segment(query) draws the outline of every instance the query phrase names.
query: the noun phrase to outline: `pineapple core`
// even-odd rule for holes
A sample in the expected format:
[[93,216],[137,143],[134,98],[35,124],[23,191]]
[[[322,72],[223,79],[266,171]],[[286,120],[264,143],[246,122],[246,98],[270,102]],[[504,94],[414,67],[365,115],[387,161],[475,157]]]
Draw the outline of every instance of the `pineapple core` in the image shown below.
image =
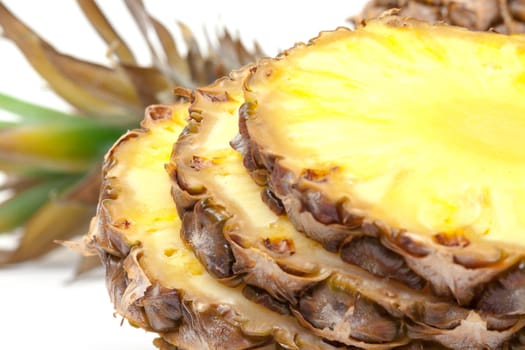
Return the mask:
[[525,229],[525,37],[471,32],[457,28],[413,22],[402,28],[378,22],[371,22],[353,32],[343,29],[323,34],[314,41],[315,51],[306,45],[293,48],[280,60],[264,61],[247,84],[246,98],[252,113],[247,123],[251,137],[268,152],[282,157],[280,164],[299,175],[307,169],[319,170],[329,175],[319,185],[326,196],[334,203],[344,202],[354,212],[381,221],[390,226],[419,233],[461,235],[470,239],[486,239],[523,245]]

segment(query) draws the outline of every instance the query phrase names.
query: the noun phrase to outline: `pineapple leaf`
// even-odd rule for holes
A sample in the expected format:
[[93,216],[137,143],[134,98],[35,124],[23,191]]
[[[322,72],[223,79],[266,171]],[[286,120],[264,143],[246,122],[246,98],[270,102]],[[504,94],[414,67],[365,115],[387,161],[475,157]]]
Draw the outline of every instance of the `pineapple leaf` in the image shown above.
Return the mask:
[[[90,219],[94,214],[102,177],[100,164],[98,164],[93,171],[82,177],[76,176],[61,176],[64,182],[61,187],[50,191],[44,202],[40,202],[33,214],[25,220],[19,245],[15,251],[0,251],[0,265],[20,262],[37,258],[59,246],[55,243],[60,243],[71,238],[83,233],[87,230]],[[88,271],[95,266],[93,258],[86,261],[80,261],[76,271],[76,276]]]
[[200,81],[208,81],[207,69],[204,57],[202,56],[197,40],[188,26],[181,22],[178,22],[179,30],[180,28],[184,40],[188,48],[188,59],[190,71],[191,75],[195,77]]
[[[101,86],[97,94],[93,94],[93,89],[88,89],[79,83],[80,79],[73,79],[72,72],[77,72],[82,79],[90,76],[86,71],[96,73],[93,77],[98,78],[104,73],[96,67],[100,66],[90,64],[59,53],[55,49],[10,12],[4,4],[0,2],[0,26],[2,27],[4,36],[15,42],[26,58],[37,72],[44,77],[55,92],[81,111],[94,115],[121,115],[129,118],[128,113],[129,109],[115,103],[115,92],[108,88],[107,79]],[[117,86],[125,87],[122,79],[117,79],[117,72],[110,74]],[[71,67],[58,67],[57,64],[73,65]],[[96,87],[96,79],[90,83]],[[102,97],[106,92],[110,97]],[[123,99],[123,104],[125,104],[128,99]],[[129,86],[124,91],[129,92]]]
[[152,104],[162,103],[169,104],[174,102],[174,97],[171,91],[172,86],[169,80],[157,69],[153,67],[143,67],[132,65],[127,65],[121,64],[121,67],[126,73],[135,86],[144,106]]
[[96,255],[94,256],[80,256],[80,258],[78,262],[75,267],[74,275],[72,281],[74,281],[79,278],[83,276],[85,274],[100,266],[100,258]]
[[114,126],[105,126],[101,124],[83,122],[85,123],[51,123],[43,125],[26,125],[0,130],[0,160],[8,161],[15,164],[23,165],[27,162],[33,168],[45,169],[49,171],[62,172],[79,172],[88,170],[93,164],[126,129]]
[[101,172],[102,164],[97,163],[92,170],[70,188],[61,198],[62,201],[72,202],[76,202],[88,205],[94,205],[98,202],[102,176]]
[[93,115],[108,119],[108,117],[117,118],[118,122],[128,123],[132,121],[137,121],[136,116],[142,114],[143,106],[139,97],[136,92],[134,87],[126,75],[122,70],[111,68],[81,60],[65,54],[61,54],[45,44],[42,49],[49,63],[53,65],[62,77],[70,82],[74,82],[75,86],[92,97],[108,103],[113,106],[113,111],[94,111],[90,110],[90,106],[84,106],[80,109]]
[[2,118],[4,114],[0,114],[0,127],[18,125],[23,124],[23,125],[39,123],[46,123],[51,121],[57,123],[68,122],[72,121],[79,122],[78,118],[83,118],[76,115],[64,113],[60,111],[30,103],[4,94],[0,93],[0,109],[10,113],[5,115],[7,118]]
[[107,44],[111,62],[111,67],[96,64],[61,53],[10,12],[0,0],[0,27],[5,38],[12,40],[33,67],[57,94],[79,110],[79,114],[69,114],[38,106],[0,94],[0,112],[6,112],[5,116],[0,115],[0,170],[16,181],[3,187],[14,191],[13,200],[43,179],[47,181],[69,174],[77,175],[88,174],[77,182],[57,200],[47,201],[26,221],[21,224],[22,236],[19,246],[14,252],[0,252],[0,261],[7,256],[7,263],[34,259],[57,246],[52,241],[68,239],[85,230],[94,212],[100,186],[100,161],[104,152],[125,130],[136,127],[146,105],[161,103],[170,104],[176,100],[171,90],[179,85],[190,88],[205,85],[263,55],[257,46],[254,52],[247,51],[242,44],[227,33],[218,38],[218,44],[213,45],[208,41],[208,53],[203,56],[189,27],[179,24],[189,50],[186,55],[181,54],[173,37],[166,27],[148,13],[141,0],[124,0],[151,51],[154,65],[146,66],[139,65],[126,42],[115,30],[107,17],[93,0],[76,0],[79,6],[90,23]]
[[191,86],[192,84],[189,68],[188,61],[181,56],[172,35],[170,33],[165,26],[153,17],[149,16],[149,18],[153,26],[163,48],[166,54],[166,57],[169,67],[177,67],[177,70],[171,69],[172,78],[180,85],[187,86]]
[[71,183],[71,178],[64,177],[35,185],[19,193],[15,196],[0,204],[0,233],[8,232],[16,228],[21,225],[27,220],[45,203],[49,200],[50,196],[64,188],[66,185]]
[[181,56],[176,46],[174,39],[166,28],[149,14],[141,0],[125,0],[125,3],[133,17],[150,51],[155,65],[162,74],[169,79],[171,85],[194,86],[189,68],[189,61]]
[[57,200],[52,200],[43,205],[26,223],[24,228],[23,235],[16,250],[7,257],[1,263],[14,263],[33,259],[43,255],[57,247],[56,240],[66,240],[87,231],[89,220],[94,215],[94,207],[77,202],[73,202]]
[[119,61],[125,64],[129,64],[136,65],[137,63],[135,57],[126,43],[115,30],[94,0],[76,0],[85,15],[93,27],[107,44],[111,51],[113,53],[118,57]]
[[235,62],[236,65],[240,67],[252,62],[254,55],[258,57],[264,56],[264,54],[257,42],[254,42],[254,53],[249,52],[239,39],[235,39],[226,28],[223,33],[219,38],[219,43],[214,51],[210,55],[212,59],[217,60],[220,58],[226,62]]
[[12,174],[7,174],[7,176],[4,180],[0,187],[0,191],[9,191],[13,192],[13,195],[19,192],[21,192],[34,186],[42,182],[43,181],[51,179],[45,176],[46,175],[31,177],[25,176],[15,176]]

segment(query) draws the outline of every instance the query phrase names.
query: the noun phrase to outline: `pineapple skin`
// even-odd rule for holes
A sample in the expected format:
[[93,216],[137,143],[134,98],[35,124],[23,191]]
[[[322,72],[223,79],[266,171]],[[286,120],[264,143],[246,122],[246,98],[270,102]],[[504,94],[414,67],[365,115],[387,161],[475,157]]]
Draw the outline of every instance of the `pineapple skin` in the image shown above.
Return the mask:
[[[232,154],[220,149],[227,147],[231,130],[231,121],[237,121],[236,114],[242,99],[238,92],[246,77],[248,68],[208,87],[196,90],[193,96],[189,124],[176,143],[168,169],[172,180],[172,194],[183,223],[181,235],[210,274],[227,284],[245,283],[255,287],[250,294],[266,307],[286,314],[291,312],[306,327],[316,335],[351,346],[369,349],[416,348],[422,344],[427,348],[461,348],[482,349],[485,343],[495,348],[509,340],[524,324],[523,320],[513,319],[507,323],[506,317],[489,319],[484,314],[458,306],[452,301],[446,301],[421,290],[421,285],[410,288],[388,278],[378,277],[358,267],[346,264],[333,253],[319,253],[320,247],[299,233],[282,235],[287,243],[285,249],[278,240],[273,247],[270,240],[251,232],[257,225],[249,220],[258,220],[259,210],[249,205],[250,200],[245,204],[248,216],[236,208],[243,203],[232,204],[220,194],[234,191],[257,193],[262,188],[242,187],[242,179],[231,178],[229,187],[223,188],[213,180],[225,173],[236,173],[227,165]],[[364,331],[351,318],[355,306],[358,317],[368,328]],[[281,202],[268,204],[282,215]],[[244,139],[231,142],[237,149],[242,149]],[[258,167],[251,174],[258,176],[264,168]],[[280,229],[297,232],[283,224]],[[299,251],[308,247],[315,251]],[[469,324],[476,324],[475,329],[469,328]],[[397,265],[394,269],[407,269]],[[241,117],[241,129],[245,128]],[[250,153],[250,149],[244,149],[244,153]],[[338,309],[339,313],[333,313],[332,309]],[[272,235],[269,228],[265,234]],[[219,136],[215,130],[222,130]]]
[[[119,200],[119,180],[107,175],[120,162],[116,154],[121,146],[139,139],[158,123],[173,117],[172,108],[187,108],[186,104],[174,106],[152,106],[147,109],[145,120],[141,123],[142,128],[130,131],[121,137],[106,155],[103,167],[103,181],[97,215],[92,221],[89,233],[85,236],[81,249],[85,255],[99,255],[106,272],[106,284],[109,295],[117,313],[126,319],[132,325],[160,335],[153,343],[160,349],[168,350],[185,349],[245,349],[278,350],[283,348],[317,350],[333,350],[337,348],[323,342],[315,336],[308,334],[298,326],[280,326],[279,315],[276,314],[276,324],[269,334],[266,329],[258,329],[257,322],[246,322],[245,317],[226,301],[218,299],[214,300],[200,296],[193,296],[184,289],[173,288],[165,285],[154,277],[155,271],[151,271],[151,266],[144,266],[143,251],[141,242],[130,242],[126,231],[131,223],[121,220],[117,211],[110,209],[113,201]],[[231,289],[232,293],[238,293],[239,289]],[[290,325],[289,316],[284,323]]]
[[[245,82],[246,100],[239,113],[239,142],[234,146],[243,155],[243,163],[256,183],[264,187],[272,198],[278,198],[278,204],[269,203],[271,207],[278,208],[283,207],[295,227],[323,245],[327,250],[340,254],[343,260],[362,267],[381,276],[381,271],[377,272],[376,265],[367,268],[363,262],[349,255],[357,249],[351,245],[363,237],[370,238],[372,249],[386,251],[404,260],[409,268],[427,281],[433,294],[469,308],[477,309],[482,314],[505,318],[510,317],[519,320],[508,330],[507,339],[523,330],[525,315],[525,304],[522,296],[525,288],[523,248],[503,244],[495,249],[493,243],[481,242],[469,242],[468,246],[463,246],[461,242],[447,239],[433,239],[410,232],[389,227],[378,221],[370,220],[366,215],[358,214],[340,203],[334,203],[323,193],[323,175],[306,171],[299,173],[282,165],[279,160],[284,156],[266,151],[264,140],[252,136],[258,132],[254,127],[250,127],[250,121],[256,119],[257,101],[250,101],[250,81],[253,75]],[[433,334],[435,329],[419,325],[409,331],[410,337],[423,337],[432,333],[430,338],[453,348],[483,348],[482,343],[492,350],[507,346],[503,337],[493,337],[495,333],[482,337],[477,345],[467,340],[472,331],[467,324],[485,323],[470,314],[464,327],[446,335]],[[417,25],[417,21],[387,14],[378,19],[391,26],[402,27]],[[263,59],[251,72],[254,73],[272,61]],[[289,52],[297,48],[302,50],[303,44],[284,53],[279,59],[285,59]],[[380,253],[375,256],[386,264],[388,260]],[[314,45],[324,34],[307,44]],[[498,252],[499,247],[505,252]]]
[[455,0],[371,0],[365,6],[359,15],[349,20],[355,24],[359,23],[364,20],[380,16],[385,11],[394,8],[400,9],[399,15],[406,16],[427,21],[432,23],[443,22],[479,31],[487,31],[492,29],[498,32],[505,33],[525,33],[525,3],[521,0],[507,0],[503,1],[495,0],[463,0],[459,1]]

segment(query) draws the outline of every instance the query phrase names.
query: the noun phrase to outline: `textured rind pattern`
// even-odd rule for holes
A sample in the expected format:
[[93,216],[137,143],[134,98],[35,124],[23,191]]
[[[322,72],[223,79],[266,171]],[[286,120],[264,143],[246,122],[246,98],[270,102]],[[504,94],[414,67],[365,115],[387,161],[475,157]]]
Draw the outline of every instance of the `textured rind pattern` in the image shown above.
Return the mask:
[[434,23],[437,22],[445,22],[451,24],[468,28],[472,30],[487,31],[492,29],[502,33],[521,33],[525,32],[525,7],[522,0],[507,0],[503,1],[497,0],[435,0],[431,1],[425,0],[371,0],[365,6],[361,13],[357,16],[351,18],[351,22],[355,23],[359,23],[365,19],[373,18],[378,16],[388,9],[396,8],[400,10],[398,15],[410,17]]
[[[413,272],[426,280],[434,294],[448,299],[470,308],[476,309],[488,319],[492,317],[504,319],[508,317],[520,320],[502,332],[490,331],[491,326],[474,316],[469,316],[467,320],[446,335],[438,335],[441,331],[418,325],[410,335],[416,337],[430,336],[434,340],[442,342],[453,348],[482,348],[485,343],[491,348],[499,348],[523,327],[524,319],[523,306],[525,302],[522,297],[525,287],[523,276],[523,252],[513,247],[481,242],[472,242],[466,248],[454,246],[415,233],[389,227],[377,220],[373,221],[362,214],[357,214],[346,201],[332,202],[323,194],[322,185],[309,176],[309,168],[298,172],[282,166],[283,155],[268,152],[262,139],[252,137],[258,131],[250,128],[250,121],[257,117],[257,97],[250,89],[250,83],[258,69],[266,71],[275,59],[262,59],[253,70],[245,85],[245,104],[240,108],[239,125],[240,134],[236,141],[236,149],[243,155],[243,162],[257,184],[265,187],[265,191],[280,200],[288,216],[296,228],[321,243],[328,250],[341,254],[352,240],[370,237],[395,254],[399,255]],[[418,26],[420,22],[387,14],[377,20],[396,27]],[[294,50],[307,50],[331,34],[327,31],[305,45],[299,45],[284,53],[275,60],[284,60]],[[506,276],[512,276],[512,288],[504,292],[499,281]],[[511,301],[512,309],[504,310],[493,303],[503,299]],[[474,330],[486,329],[486,336],[472,336]],[[498,297],[489,297],[500,284]],[[484,302],[492,299],[492,307]]]
[[[241,315],[236,312],[235,306],[216,300],[210,300],[194,297],[182,289],[167,288],[146,273],[147,267],[143,266],[141,259],[143,249],[140,242],[130,243],[126,238],[126,227],[117,227],[108,209],[119,197],[119,180],[106,175],[119,161],[115,154],[120,145],[140,137],[158,121],[172,118],[172,108],[184,108],[188,106],[184,104],[175,107],[165,106],[153,106],[148,109],[141,129],[131,131],[121,137],[107,154],[103,169],[104,178],[97,215],[93,220],[89,234],[84,238],[86,254],[98,254],[106,270],[106,283],[110,298],[117,313],[126,319],[133,325],[159,334],[160,338],[154,341],[157,347],[164,350],[221,349],[283,349],[283,346],[290,349],[333,350],[337,348],[323,342],[315,336],[292,334],[278,327],[268,334],[256,334],[256,322],[246,326]],[[232,293],[238,292],[232,289]]]

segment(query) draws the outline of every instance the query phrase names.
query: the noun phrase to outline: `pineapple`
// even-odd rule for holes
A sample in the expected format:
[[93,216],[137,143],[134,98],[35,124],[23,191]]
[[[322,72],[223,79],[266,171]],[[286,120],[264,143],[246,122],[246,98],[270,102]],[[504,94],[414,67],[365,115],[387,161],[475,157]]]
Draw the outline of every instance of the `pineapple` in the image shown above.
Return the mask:
[[223,285],[210,276],[178,236],[181,224],[170,194],[170,179],[164,168],[170,157],[173,141],[184,127],[187,114],[187,103],[182,103],[172,106],[152,106],[148,108],[141,129],[130,131],[120,138],[106,156],[104,164],[102,192],[96,216],[92,221],[90,233],[84,238],[86,252],[90,254],[98,253],[106,269],[106,280],[111,299],[117,311],[132,324],[150,331],[158,332],[161,336],[156,342],[160,348],[170,349],[174,346],[184,349],[283,349],[337,349],[300,327],[292,317],[274,312],[243,296],[255,293],[243,284],[230,287]]
[[303,349],[519,349],[525,345],[525,261],[521,233],[520,178],[523,174],[519,152],[524,104],[520,98],[523,88],[523,37],[475,32],[386,14],[352,31],[341,28],[290,49],[276,59],[267,58],[195,91],[180,88],[175,91],[190,103],[149,107],[143,127],[122,137],[106,156],[99,208],[82,248],[89,254],[98,253],[106,267],[108,290],[118,312],[133,324],[161,334],[155,345],[162,349],[282,348]]
[[[243,155],[243,162],[258,184],[264,186],[273,207],[283,206],[293,225],[353,266],[358,266],[376,276],[396,279],[407,287],[427,292],[471,311],[463,325],[469,332],[438,336],[435,329],[419,323],[420,332],[409,330],[409,336],[431,335],[431,339],[455,348],[498,348],[501,342],[490,336],[477,338],[478,345],[464,342],[481,324],[493,329],[507,329],[512,333],[522,328],[525,315],[525,264],[523,195],[525,191],[520,179],[525,175],[520,152],[524,120],[524,37],[472,32],[464,29],[422,22],[385,14],[380,19],[368,21],[354,32],[343,28],[322,34],[307,45],[299,45],[275,59],[261,59],[244,83],[244,104],[240,109],[238,149]],[[402,278],[398,275],[417,276],[422,279]],[[482,321],[475,313],[489,317]]]
[[[176,143],[168,169],[173,183],[173,194],[182,222],[181,235],[210,274],[227,284],[243,282],[267,293],[291,312],[312,332],[327,339],[358,348],[389,349],[408,343],[415,347],[423,339],[425,346],[478,349],[487,345],[493,349],[506,342],[525,324],[525,320],[510,314],[458,307],[454,301],[436,297],[425,287],[425,280],[409,269],[403,259],[387,249],[365,238],[356,240],[351,253],[358,252],[359,263],[372,271],[346,264],[336,254],[323,249],[321,245],[295,230],[286,216],[277,216],[270,208],[282,215],[282,205],[267,189],[262,192],[244,168],[240,154],[229,146],[230,140],[237,134],[238,112],[244,100],[242,86],[247,76],[247,69],[232,73],[231,79],[222,79],[207,87],[197,89],[193,94],[189,123]],[[232,143],[237,148],[243,148],[240,137]]]
[[0,94],[0,108],[19,116],[14,120],[0,121],[0,172],[7,174],[7,181],[0,184],[2,194],[9,193],[9,199],[0,202],[0,233],[10,233],[18,229],[23,233],[16,250],[0,251],[0,263],[11,263],[34,259],[58,246],[53,241],[67,239],[87,231],[90,218],[94,215],[100,181],[100,162],[104,154],[114,141],[126,131],[137,126],[147,105],[157,103],[171,103],[175,101],[170,89],[178,85],[189,87],[205,85],[262,55],[257,45],[252,53],[226,31],[218,37],[217,44],[210,44],[207,55],[202,54],[190,29],[180,23],[182,36],[188,47],[187,55],[181,54],[170,32],[148,12],[140,0],[129,0],[125,2],[151,49],[153,64],[148,66],[140,65],[124,40],[113,28],[110,21],[93,0],[79,0],[78,4],[89,21],[107,44],[110,57],[109,66],[91,63],[60,52],[14,15],[4,3],[0,2],[0,30],[5,38],[13,41],[36,71],[46,80],[50,88],[76,109],[74,113],[65,113],[38,106]]
[[364,19],[376,17],[386,10],[394,8],[400,9],[400,15],[405,16],[409,16],[414,18],[431,22],[444,22],[474,30],[482,31],[493,30],[504,33],[521,33],[525,32],[525,2],[522,0],[371,0],[365,6],[361,14],[350,19],[354,24],[358,23]]

